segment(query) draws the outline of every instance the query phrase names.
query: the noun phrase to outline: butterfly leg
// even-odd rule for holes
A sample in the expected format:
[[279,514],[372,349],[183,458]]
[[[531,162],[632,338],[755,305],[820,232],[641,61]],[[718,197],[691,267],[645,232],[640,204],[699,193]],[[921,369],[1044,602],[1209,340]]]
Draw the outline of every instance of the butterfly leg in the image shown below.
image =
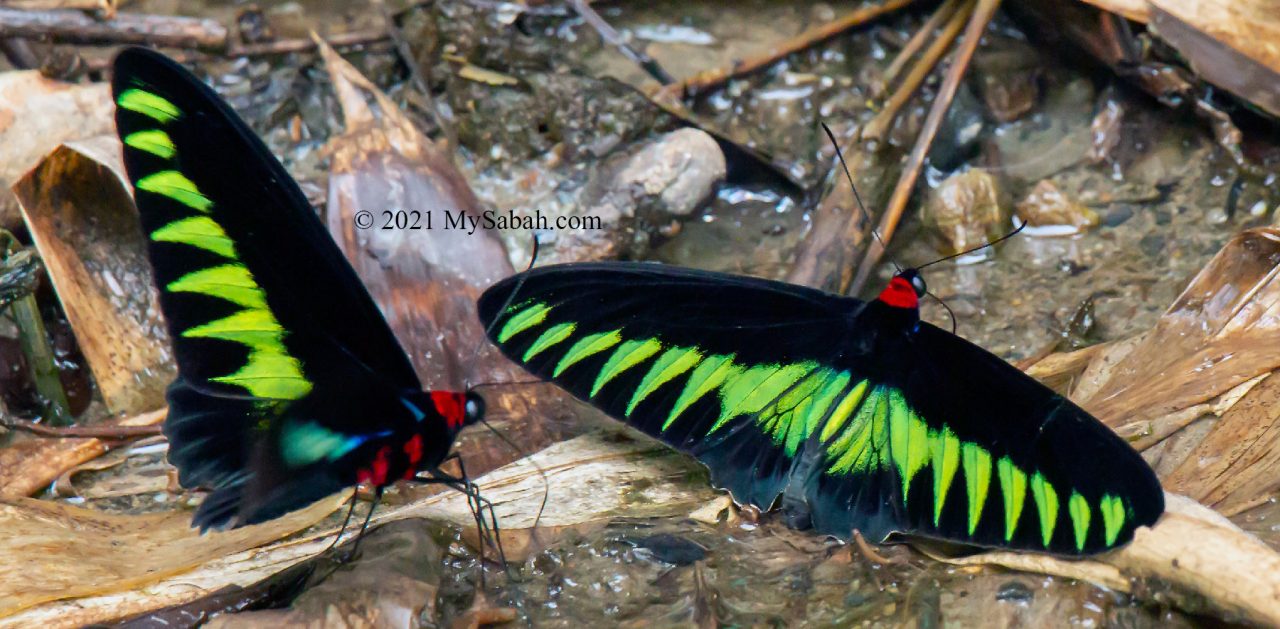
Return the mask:
[[[436,468],[426,472],[428,476],[417,475],[413,480],[425,484],[441,484],[464,494],[475,521],[480,539],[478,550],[483,564],[485,540],[491,540],[498,551],[498,558],[504,567],[509,568],[499,534],[500,530],[493,503],[481,495],[478,487],[470,480],[460,459],[455,453],[444,460],[457,459],[462,473],[455,477]],[[487,521],[485,516],[486,510],[488,514]]]
[[353,515],[358,499],[358,487],[353,490],[350,505],[342,524],[332,543],[325,549],[324,554],[333,550],[341,539]]
[[[375,488],[375,494],[368,511],[350,549],[336,558],[338,564],[345,564],[356,556],[359,545],[366,533],[374,513],[383,495],[383,487]],[[343,532],[352,516],[357,498],[353,495],[352,505],[348,512],[338,536],[326,551],[333,549],[341,538]]]

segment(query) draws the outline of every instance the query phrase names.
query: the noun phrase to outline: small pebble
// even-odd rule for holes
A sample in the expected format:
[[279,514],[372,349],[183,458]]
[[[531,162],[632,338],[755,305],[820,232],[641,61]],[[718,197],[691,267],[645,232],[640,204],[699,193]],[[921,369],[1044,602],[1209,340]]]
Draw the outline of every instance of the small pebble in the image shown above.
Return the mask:
[[1028,586],[1019,581],[1009,581],[1001,586],[997,592],[995,597],[997,601],[1009,601],[1019,603],[1030,603],[1034,598],[1034,594]]

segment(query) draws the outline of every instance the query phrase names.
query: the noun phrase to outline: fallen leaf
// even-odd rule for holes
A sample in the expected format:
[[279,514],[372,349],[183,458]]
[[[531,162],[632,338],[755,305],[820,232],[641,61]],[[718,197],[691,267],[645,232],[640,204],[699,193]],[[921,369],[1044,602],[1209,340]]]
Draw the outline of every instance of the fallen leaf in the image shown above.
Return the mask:
[[104,83],[78,85],[47,79],[37,71],[0,72],[0,157],[0,219],[0,228],[13,229],[19,224],[18,206],[8,188],[47,154],[65,141],[92,137],[111,132],[114,126],[112,118],[113,107],[109,86]]
[[[107,452],[109,448],[108,442],[95,438],[57,438],[35,437],[0,448],[0,499],[25,497],[41,490],[68,471]],[[154,425],[162,422],[167,413],[167,408],[119,420],[113,423],[123,426],[141,426]]]
[[59,146],[13,186],[25,220],[77,340],[107,406],[113,413],[136,414],[164,406],[164,391],[175,375],[167,334],[154,288],[145,242],[121,162],[119,142],[113,134]]
[[[39,604],[88,597],[108,597],[155,584],[171,576],[182,574],[204,563],[276,540],[316,523],[337,508],[347,498],[345,494],[340,498],[325,499],[307,508],[263,524],[203,535],[191,527],[190,513],[182,512],[135,516],[107,514],[63,504],[22,498],[0,500],[0,529],[5,530],[0,549],[0,627],[36,626],[28,623],[37,615],[13,615]],[[98,608],[99,616],[68,617],[60,626],[78,625],[129,614],[128,604],[111,609]],[[152,605],[165,603],[161,596]]]

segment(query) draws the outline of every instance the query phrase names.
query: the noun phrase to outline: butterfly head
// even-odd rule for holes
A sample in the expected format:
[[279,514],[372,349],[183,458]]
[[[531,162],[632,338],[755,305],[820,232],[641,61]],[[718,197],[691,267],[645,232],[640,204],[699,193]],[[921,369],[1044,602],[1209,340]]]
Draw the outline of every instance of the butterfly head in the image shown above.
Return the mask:
[[927,293],[927,286],[923,278],[916,269],[910,268],[898,271],[878,297],[879,301],[896,308],[916,309],[919,305],[919,300]]
[[423,424],[423,430],[444,428],[450,436],[455,435],[464,427],[482,419],[485,411],[484,399],[474,392],[459,392],[434,390],[430,391],[411,393],[403,398],[403,402],[418,422]]

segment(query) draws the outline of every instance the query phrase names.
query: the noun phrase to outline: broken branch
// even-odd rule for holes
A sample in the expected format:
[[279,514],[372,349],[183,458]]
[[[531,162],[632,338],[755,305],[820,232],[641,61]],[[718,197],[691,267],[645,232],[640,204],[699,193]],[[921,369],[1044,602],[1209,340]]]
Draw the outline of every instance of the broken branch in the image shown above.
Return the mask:
[[695,96],[700,93],[720,86],[732,79],[752,73],[768,66],[789,55],[825,41],[851,29],[864,25],[882,16],[912,4],[915,0],[887,0],[883,4],[857,9],[838,19],[808,30],[774,48],[769,52],[735,64],[729,68],[708,71],[661,88],[655,92],[655,98],[669,98],[674,95]]
[[888,242],[894,233],[912,193],[925,159],[980,41],[984,31],[1000,5],[1000,0],[979,0],[965,30],[963,40],[957,51],[931,107],[897,185],[892,194],[879,226],[879,233],[882,240],[869,242],[865,256],[850,287],[850,293],[855,294],[860,291],[884,252],[881,242]]

